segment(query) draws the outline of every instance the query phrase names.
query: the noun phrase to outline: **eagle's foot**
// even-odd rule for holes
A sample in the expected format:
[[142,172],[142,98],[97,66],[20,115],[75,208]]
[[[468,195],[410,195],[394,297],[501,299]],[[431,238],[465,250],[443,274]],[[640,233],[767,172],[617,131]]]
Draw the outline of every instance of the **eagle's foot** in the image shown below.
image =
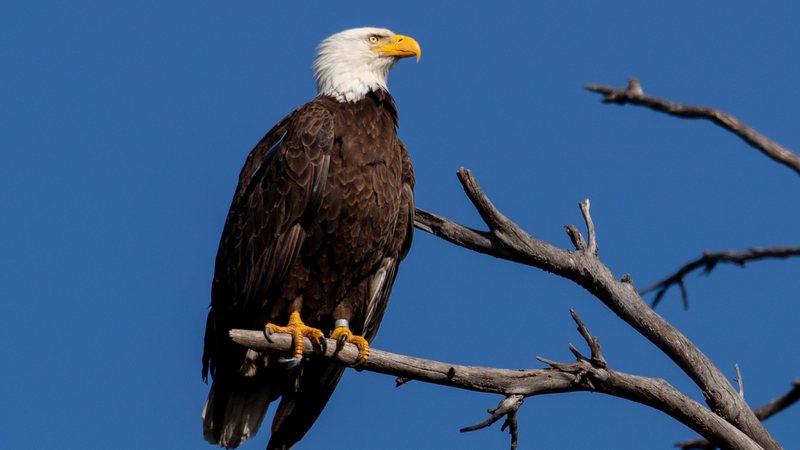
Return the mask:
[[323,332],[319,329],[307,326],[303,322],[298,311],[290,313],[289,321],[287,326],[280,326],[270,323],[265,326],[265,334],[269,340],[269,334],[276,333],[286,333],[291,335],[293,339],[293,357],[298,360],[302,358],[303,352],[303,339],[307,337],[313,344],[321,346],[324,352],[326,344]]
[[341,350],[345,343],[350,343],[356,345],[359,351],[357,360],[353,367],[360,367],[369,358],[369,344],[367,340],[361,336],[355,335],[352,332],[347,326],[341,326],[335,328],[330,338],[337,341],[337,352]]

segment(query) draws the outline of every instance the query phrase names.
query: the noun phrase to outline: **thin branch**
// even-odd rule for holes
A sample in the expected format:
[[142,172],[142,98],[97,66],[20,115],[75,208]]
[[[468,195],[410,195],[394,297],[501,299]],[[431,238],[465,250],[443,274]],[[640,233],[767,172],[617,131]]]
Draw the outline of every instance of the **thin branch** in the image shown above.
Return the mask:
[[565,229],[575,249],[581,251],[586,249],[586,244],[584,239],[582,235],[578,229],[573,225],[568,224],[564,226]]
[[792,383],[793,387],[790,391],[755,410],[756,416],[761,420],[765,420],[782,411],[800,400],[800,380],[796,380]]
[[736,380],[738,384],[740,397],[743,399],[745,398],[744,393],[743,379],[741,373],[740,367],[739,367],[738,363],[735,363],[735,368],[737,376]]
[[506,251],[493,240],[490,233],[473,229],[456,223],[436,214],[420,209],[416,209],[415,216],[415,227],[421,230],[446,240],[456,245],[478,252],[504,259],[512,259],[515,255],[510,252]]
[[[600,343],[598,338],[590,334],[587,328],[578,315],[573,309],[570,309],[571,316],[578,326],[578,330],[586,342],[589,346],[591,353],[591,358],[590,360],[594,366],[603,368],[607,367],[607,363],[602,355]],[[578,352],[572,347],[574,353]],[[576,354],[576,358],[581,355]]]
[[752,128],[730,115],[712,108],[686,105],[672,102],[663,99],[645,95],[638,81],[634,78],[629,78],[629,85],[625,88],[616,88],[592,84],[588,84],[584,87],[590,91],[603,94],[603,103],[629,104],[642,106],[677,117],[691,119],[706,119],[737,135],[747,143],[775,161],[788,167],[800,174],[800,156],[781,146]]
[[589,241],[588,245],[587,250],[596,256],[598,253],[598,249],[596,239],[596,234],[593,222],[590,213],[590,202],[588,198],[579,204],[580,210],[584,219],[587,229],[588,237]]
[[489,229],[489,234],[503,245],[512,247],[534,239],[515,223],[499,212],[484,192],[471,171],[461,167],[457,172],[458,177],[466,194]]
[[498,406],[487,411],[490,415],[490,417],[480,423],[470,426],[462,428],[458,431],[463,432],[470,432],[489,427],[510,412],[518,410],[521,405],[524,401],[522,395],[513,395],[504,398],[498,405]]
[[[661,379],[643,377],[619,372],[606,368],[593,366],[590,358],[583,358],[574,363],[567,364],[548,362],[554,368],[540,369],[504,369],[458,365],[395,354],[371,348],[369,358],[359,367],[364,370],[474,391],[501,394],[512,399],[512,405],[519,398],[567,392],[593,391],[631,400],[659,410],[673,417],[703,436],[725,448],[740,449],[758,449],[762,448],[744,433],[697,402],[689,398]],[[230,335],[234,341],[256,351],[287,355],[292,353],[292,336],[282,333],[271,334],[269,342],[262,331],[231,330]],[[305,337],[303,349],[305,356],[325,357],[342,365],[352,366],[359,359],[357,346],[347,343],[340,351],[336,351],[336,341],[328,339],[326,349],[314,345]],[[512,442],[516,425],[512,418],[507,425],[512,428]]]
[[709,274],[721,263],[733,264],[744,267],[747,262],[768,259],[783,259],[800,256],[800,247],[775,247],[771,248],[751,248],[744,252],[731,251],[715,252],[705,251],[702,256],[685,264],[674,273],[663,279],[641,290],[640,294],[645,295],[654,291],[657,292],[651,306],[656,307],[663,298],[665,294],[672,286],[677,284],[680,288],[684,304],[684,308],[688,308],[688,296],[684,282],[684,277],[697,270],[702,269],[702,274]]
[[505,431],[507,427],[511,436],[511,446],[510,450],[516,450],[518,445],[518,428],[517,414],[515,410],[507,415],[506,419],[501,427],[501,431]]
[[[780,412],[789,407],[800,400],[800,380],[795,380],[792,384],[793,386],[791,390],[781,396],[758,408],[754,412],[759,419],[763,421]],[[718,448],[705,439],[702,438],[676,443],[675,447],[683,449],[701,449],[712,450]]]
[[508,426],[511,437],[511,450],[516,450],[518,443],[518,428],[516,416],[518,410],[524,402],[524,397],[521,395],[510,395],[502,400],[496,408],[487,410],[491,417],[475,425],[465,427],[459,430],[461,432],[470,432],[485,428],[490,426],[500,419],[506,416],[506,420],[502,426],[500,431],[504,431]]
[[624,321],[657,346],[687,373],[701,389],[710,408],[767,449],[779,449],[779,445],[753,414],[748,405],[742,400],[725,375],[687,338],[645,304],[628,277],[625,282],[618,280],[593,252],[585,250],[571,251],[564,250],[529,235],[497,211],[478,184],[471,172],[462,168],[457,173],[466,193],[489,228],[489,232],[476,231],[435,215],[418,210],[416,220],[417,227],[456,244],[472,250],[539,268],[569,279],[588,290]]

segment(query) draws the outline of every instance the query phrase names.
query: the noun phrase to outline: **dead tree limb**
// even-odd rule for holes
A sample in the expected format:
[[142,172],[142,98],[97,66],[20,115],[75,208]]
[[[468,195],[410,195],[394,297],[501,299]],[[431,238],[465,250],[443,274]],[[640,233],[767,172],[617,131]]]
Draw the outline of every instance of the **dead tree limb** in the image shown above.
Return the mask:
[[511,450],[516,450],[518,443],[518,427],[516,415],[518,410],[524,401],[524,396],[517,394],[506,396],[497,407],[488,410],[490,417],[480,423],[460,429],[460,432],[469,432],[479,430],[490,426],[505,416],[506,420],[502,426],[500,431],[504,431],[507,427],[511,436]]
[[[462,168],[457,173],[466,194],[487,226],[489,231],[477,231],[428,212],[417,210],[416,227],[453,243],[478,252],[536,267],[566,278],[583,287],[599,299],[618,316],[663,351],[699,386],[710,408],[742,431],[766,449],[779,449],[779,445],[765,429],[722,372],[687,338],[649,307],[641,298],[628,277],[618,280],[596,255],[596,248],[590,248],[593,236],[588,237],[590,244],[581,243],[573,227],[567,227],[567,231],[577,250],[571,251],[558,248],[547,242],[534,238],[498,211],[485,194],[470,171]],[[591,220],[588,208],[580,208],[587,225]]]
[[[627,399],[655,408],[673,417],[703,436],[723,447],[734,449],[762,449],[750,437],[699,403],[689,398],[662,379],[642,377],[611,370],[600,353],[599,340],[589,334],[585,326],[573,311],[573,317],[592,352],[592,357],[586,357],[570,346],[577,359],[575,363],[561,363],[542,358],[540,360],[552,367],[545,369],[505,369],[465,366],[417,358],[371,349],[370,357],[358,368],[399,377],[475,391],[501,394],[505,396],[496,409],[489,410],[490,416],[487,420],[461,431],[470,431],[486,427],[506,416],[504,427],[509,427],[512,438],[512,450],[517,444],[516,413],[526,397],[567,392],[592,391]],[[273,334],[268,342],[262,331],[232,330],[230,334],[233,340],[256,351],[290,355],[293,348],[292,337],[281,333]],[[336,341],[328,339],[326,349],[315,346],[306,338],[303,346],[304,355],[329,358],[343,365],[351,366],[358,361],[358,348],[352,344],[346,344],[338,353]]]
[[676,103],[659,98],[645,95],[637,79],[630,77],[628,86],[624,88],[616,88],[592,84],[584,86],[589,91],[603,94],[603,103],[628,104],[642,106],[677,117],[691,119],[706,119],[724,128],[738,136],[750,145],[775,161],[792,169],[800,175],[800,156],[781,146],[757,131],[728,114],[712,108],[687,105]]
[[800,400],[800,380],[796,380],[792,383],[793,387],[790,391],[755,410],[756,416],[761,420],[765,420],[782,411]]
[[[792,384],[792,389],[781,396],[758,408],[754,412],[757,417],[763,421],[782,411],[800,400],[800,380],[795,380]],[[712,450],[719,447],[702,438],[676,443],[675,447],[686,450],[691,449],[699,449]]]
[[680,287],[684,308],[688,308],[688,295],[685,286],[685,277],[696,270],[702,269],[702,274],[709,274],[721,263],[733,264],[744,267],[747,262],[765,259],[782,259],[800,256],[800,247],[776,247],[772,248],[752,248],[742,252],[732,251],[714,252],[704,251],[702,256],[685,264],[674,273],[640,291],[641,296],[656,291],[656,293],[651,306],[656,307],[670,288],[676,284]]

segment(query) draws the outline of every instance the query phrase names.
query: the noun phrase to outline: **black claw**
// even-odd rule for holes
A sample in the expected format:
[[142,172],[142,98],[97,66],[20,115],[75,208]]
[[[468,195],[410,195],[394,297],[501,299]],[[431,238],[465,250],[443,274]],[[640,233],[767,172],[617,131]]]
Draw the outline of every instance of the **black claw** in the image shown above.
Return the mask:
[[325,354],[327,350],[327,339],[324,337],[323,336],[320,340],[320,347],[323,354]]
[[337,339],[336,345],[336,349],[334,351],[333,356],[337,356],[342,349],[343,349],[347,339],[347,336],[343,335]]
[[356,370],[360,372],[364,370],[364,368],[367,358],[358,358],[355,362],[351,367]]
[[263,333],[265,338],[269,343],[273,343],[274,342],[271,338],[271,333],[269,329],[269,327],[264,327]]

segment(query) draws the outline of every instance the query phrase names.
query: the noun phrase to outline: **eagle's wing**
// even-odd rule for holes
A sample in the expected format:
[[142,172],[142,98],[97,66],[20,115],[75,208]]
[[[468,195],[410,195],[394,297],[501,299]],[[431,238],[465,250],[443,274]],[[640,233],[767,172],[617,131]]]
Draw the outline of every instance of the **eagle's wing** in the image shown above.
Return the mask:
[[260,328],[277,318],[270,315],[276,311],[280,314],[277,295],[305,239],[307,226],[320,204],[324,191],[330,151],[333,144],[333,121],[329,111],[312,101],[293,112],[274,127],[251,152],[241,173],[219,246],[212,289],[212,300],[207,322],[203,360],[203,377],[212,374],[214,381],[204,415],[204,427],[207,440],[233,447],[256,432],[268,405],[279,393],[271,390],[267,373],[248,373],[249,380],[243,376],[247,350],[231,341],[227,332],[233,328]]
[[371,342],[377,332],[387,305],[396,276],[399,264],[405,257],[410,249],[412,243],[415,215],[414,190],[415,178],[410,157],[404,144],[398,140],[403,159],[401,201],[394,232],[394,238],[391,243],[386,256],[377,272],[372,277],[370,288],[370,298],[367,305],[367,311],[364,318],[362,335]]
[[[272,427],[272,434],[266,449],[271,450],[289,449],[301,439],[316,420],[331,396],[344,370],[343,366],[321,359],[312,359],[305,362],[296,389],[284,395],[276,412]],[[413,195],[414,175],[409,156],[404,144],[398,140],[399,149],[402,153],[403,159],[401,203],[397,215],[393,237],[381,263],[375,272],[365,281],[369,298],[366,311],[361,322],[352,324],[354,332],[363,335],[370,343],[377,332],[386,308],[397,273],[398,265],[408,252],[412,241],[415,208]]]

